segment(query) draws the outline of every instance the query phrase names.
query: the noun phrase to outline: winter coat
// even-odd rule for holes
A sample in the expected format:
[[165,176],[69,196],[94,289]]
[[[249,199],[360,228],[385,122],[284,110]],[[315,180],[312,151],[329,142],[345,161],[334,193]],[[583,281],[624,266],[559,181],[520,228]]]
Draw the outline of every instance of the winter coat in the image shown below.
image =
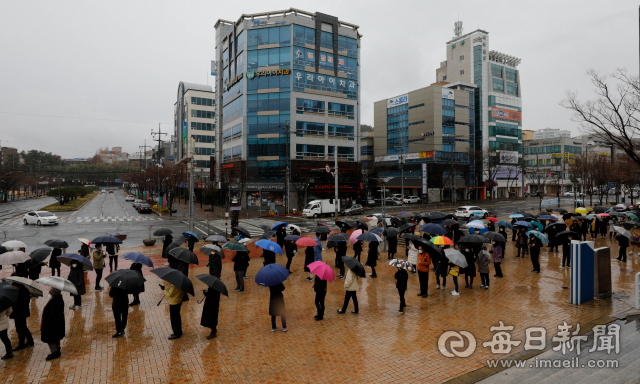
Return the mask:
[[208,288],[204,293],[205,298],[200,325],[212,329],[218,326],[218,322],[219,311],[220,297],[220,293],[212,288]]
[[505,227],[501,226],[500,227],[498,233],[502,235],[507,241],[508,239],[508,238]]
[[30,299],[31,295],[29,291],[25,287],[21,286],[18,290],[18,294],[17,301],[13,304],[12,309],[13,311],[10,318],[15,319],[28,318],[30,315]]
[[396,272],[394,276],[396,280],[396,287],[399,291],[403,291],[407,289],[408,274],[406,270],[405,269],[401,269]]
[[280,225],[276,233],[276,241],[278,245],[283,246],[285,242],[284,238],[286,237],[286,232],[282,225],[281,227]]
[[209,257],[209,264],[208,262],[209,270],[209,274],[216,277],[220,278],[222,269],[222,260],[220,255],[216,252],[212,252],[210,256]]
[[10,307],[5,310],[1,312],[0,313],[0,331],[4,331],[8,329],[9,325],[9,318],[12,312],[12,308]]
[[166,235],[164,240],[163,243],[162,257],[164,258],[168,258],[168,255],[166,254],[166,250],[168,246],[172,243],[173,239],[174,238],[170,235]]
[[188,276],[189,266],[189,264],[188,263],[178,259],[176,259],[176,267],[175,269],[181,272],[186,276]]
[[502,245],[500,244],[495,244],[490,252],[493,256],[493,262],[496,263],[501,263],[503,259],[503,252]]
[[294,243],[290,241],[286,241],[284,245],[284,248],[285,254],[288,259],[293,258],[295,255],[294,251],[296,250],[295,245]]
[[14,276],[28,278],[28,267],[27,262],[23,262],[15,265],[15,272],[11,275]]
[[[132,263],[130,269],[136,271],[141,277],[143,276],[142,271],[142,264],[140,263]],[[145,290],[144,282],[141,287],[137,289],[131,290],[130,293],[134,294],[138,294],[146,291]]]
[[314,261],[322,261],[322,247],[320,244],[320,239],[317,237],[313,239],[318,243],[318,244],[314,246],[314,253],[315,253],[314,257]]
[[[353,245],[353,250],[356,252],[360,251],[360,253],[363,249],[362,242],[363,241],[359,240]],[[389,242],[391,241],[391,238],[388,238]],[[396,245],[397,243],[397,238],[396,240]],[[390,250],[389,252],[391,252]]]
[[43,263],[39,263],[35,266],[31,266],[32,262],[34,262],[35,261],[31,260],[27,262],[28,264],[28,278],[32,280],[36,280],[38,279],[42,269]]
[[359,288],[359,277],[350,269],[348,269],[347,272],[345,279],[344,286],[347,292],[348,291],[357,291]]
[[107,254],[111,257],[117,256],[117,254],[116,245],[111,243],[107,244],[106,243],[106,248],[105,250]]
[[305,252],[305,259],[304,264],[306,268],[307,266],[315,261],[315,252],[314,247],[306,247]]
[[93,253],[92,258],[92,262],[94,270],[95,269],[103,269],[104,267],[104,255],[102,251],[100,250],[95,250]]
[[573,231],[577,233],[580,233],[580,226],[577,221],[574,221],[571,225],[569,229],[571,231]]
[[408,254],[408,260],[407,260],[412,266],[416,266],[418,263],[418,257],[419,253],[418,250],[412,242],[409,243]]
[[276,263],[276,256],[274,252],[273,251],[265,250],[263,252],[264,261],[263,263],[265,266],[269,264],[273,264]]
[[446,257],[437,255],[437,258],[432,259],[434,264],[435,272],[437,276],[446,277],[447,275],[447,261]]
[[184,292],[176,287],[172,285],[168,286],[170,287],[164,290],[164,294],[169,300],[169,304],[172,305],[176,305],[182,303]]
[[366,264],[367,266],[374,267],[377,265],[378,249],[378,242],[370,242],[369,247]]
[[[392,253],[393,254],[397,253],[397,245],[398,241],[397,237],[388,237],[387,239],[388,245],[387,243],[388,249],[388,253]],[[354,245],[354,249],[355,251],[355,247]]]
[[70,272],[67,278],[71,283],[73,283],[77,290],[79,295],[85,295],[86,291],[83,266],[80,262],[76,267],[71,267]]
[[188,248],[191,250],[193,250],[194,246],[197,241],[194,236],[189,236],[188,241],[187,239]]
[[489,267],[491,260],[489,253],[486,251],[480,251],[477,256],[478,270],[479,273],[488,273],[490,272]]
[[629,245],[629,239],[624,236],[620,235],[616,235],[616,240],[618,240],[618,244],[620,247],[621,248],[627,248]]
[[128,308],[129,301],[128,298],[128,294],[125,290],[115,287],[111,287],[109,291],[109,296],[113,299],[112,304],[112,308]]
[[327,288],[327,282],[328,281],[320,279],[316,274],[313,287],[315,293],[322,292],[326,292]]
[[423,251],[423,252],[418,254],[418,259],[417,270],[420,272],[428,272],[429,270],[429,265],[431,265],[431,258],[429,254],[427,252]]
[[282,293],[285,289],[284,285],[281,283],[274,286],[269,286],[270,292],[269,315],[272,316],[284,316],[286,311],[285,306],[284,298]]
[[232,260],[233,263],[234,261],[234,271],[244,271],[248,266],[249,257],[247,252],[242,251],[238,251]]
[[347,249],[347,245],[345,241],[339,241],[336,250],[336,258],[339,258],[343,256],[346,256]]
[[487,226],[488,231],[496,232],[495,231],[495,224],[493,222],[489,222]]
[[87,258],[89,258],[90,254],[90,249],[86,244],[82,243],[81,246],[81,248],[79,252],[82,255]]
[[516,245],[518,248],[525,247],[527,244],[527,238],[525,233],[521,231],[520,230],[517,234],[516,241]]
[[57,257],[61,255],[62,255],[62,250],[59,248],[54,248],[51,254],[49,262],[49,267],[52,268],[58,268],[62,267],[60,261],[58,261]]
[[64,301],[61,294],[51,298],[45,306],[42,313],[41,328],[41,341],[44,343],[57,343],[65,337],[65,332],[66,328],[64,310]]
[[468,266],[461,270],[466,276],[471,277],[476,277],[475,255],[471,250],[467,251],[465,250],[461,252],[464,256],[467,262]]

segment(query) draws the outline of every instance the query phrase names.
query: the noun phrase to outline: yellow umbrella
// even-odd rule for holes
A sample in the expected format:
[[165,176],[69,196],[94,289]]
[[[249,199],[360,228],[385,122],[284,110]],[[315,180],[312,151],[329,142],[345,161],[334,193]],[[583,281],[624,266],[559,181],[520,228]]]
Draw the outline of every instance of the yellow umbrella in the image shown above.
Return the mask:
[[576,211],[577,213],[586,214],[591,210],[583,207],[579,207],[581,208],[577,208]]

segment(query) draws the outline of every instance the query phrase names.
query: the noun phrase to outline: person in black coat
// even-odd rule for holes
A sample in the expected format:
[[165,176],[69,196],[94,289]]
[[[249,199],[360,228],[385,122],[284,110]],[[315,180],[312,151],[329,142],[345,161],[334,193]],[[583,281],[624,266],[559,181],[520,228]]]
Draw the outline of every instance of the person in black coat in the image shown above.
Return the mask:
[[506,240],[508,240],[508,237],[506,232],[506,228],[503,226],[499,226],[498,231],[498,233],[502,235],[505,239]]
[[617,233],[615,237],[618,242],[619,246],[619,255],[616,259],[623,262],[627,262],[627,254],[626,252],[629,245],[629,239],[621,234]]
[[85,285],[83,265],[75,260],[70,263],[70,272],[67,278],[70,282],[74,284],[78,293],[77,295],[72,295],[74,299],[74,305],[68,308],[73,310],[82,308],[81,300],[81,296],[86,293],[86,289]]
[[286,232],[284,224],[277,228],[276,235],[276,243],[282,247],[285,243],[284,237],[285,239],[286,235]]
[[237,287],[233,290],[239,291],[239,293],[244,293],[244,276],[248,263],[249,257],[247,252],[241,251],[237,251],[232,261],[234,264],[234,270],[236,278]]
[[315,294],[315,304],[317,311],[317,315],[313,317],[317,321],[323,320],[325,309],[325,299],[327,291],[327,281],[320,279],[316,274],[313,287]]
[[583,241],[586,241],[587,235],[589,231],[589,222],[586,220],[582,220],[581,228],[580,233]]
[[465,275],[465,288],[469,288],[472,289],[473,282],[476,275],[476,258],[477,252],[474,252],[466,243],[461,252],[467,262],[468,266],[463,269],[459,269],[461,273],[462,271]]
[[15,272],[11,275],[14,276],[28,278],[28,262],[22,262],[24,263],[14,264]]
[[[358,240],[353,246],[354,254],[355,252],[354,257],[355,258],[359,261],[360,261],[361,255],[361,253],[363,249],[362,244],[363,244],[361,240]],[[396,245],[397,243],[397,238],[396,240]]]
[[188,245],[188,249],[193,252],[194,246],[197,241],[197,240],[194,236],[190,235],[189,234],[187,241]]
[[295,255],[294,250],[295,252],[295,243],[292,241],[285,241],[284,248],[287,259],[286,268],[289,272],[290,275],[292,272],[290,268],[292,261],[292,260]]
[[304,273],[305,272],[310,272],[309,268],[307,266],[315,261],[315,256],[314,247],[312,246],[307,246],[305,250]]
[[51,353],[46,358],[47,361],[59,358],[61,355],[60,346],[60,342],[65,336],[65,331],[66,327],[65,323],[64,306],[64,302],[61,293],[61,291],[55,288],[51,288],[49,292],[51,298],[45,306],[42,313],[41,328],[41,341],[48,344]]
[[209,256],[209,260],[207,265],[209,268],[209,274],[218,278],[222,277],[221,276],[222,266],[222,259],[220,255],[216,252],[214,250]]
[[371,267],[372,269],[372,273],[370,277],[372,278],[376,278],[377,276],[375,268],[377,264],[378,251],[378,247],[379,243],[377,241],[373,241],[369,243],[369,249],[367,257],[366,265]]
[[284,298],[282,293],[285,289],[284,285],[282,283],[269,287],[270,293],[269,313],[271,317],[272,331],[277,331],[278,329],[276,325],[276,317],[279,316],[281,317],[282,326],[283,333],[288,331],[286,324],[286,313]]
[[[139,294],[146,291],[145,290],[144,282],[141,287],[137,289],[131,290],[134,299],[129,305],[129,306],[133,306],[141,304],[140,303]],[[132,263],[130,267],[130,269],[136,271],[141,277],[143,276],[142,271],[142,264],[140,263]]]
[[27,288],[21,284],[14,283],[13,286],[18,289],[18,295],[17,300],[12,306],[13,311],[10,316],[10,318],[14,319],[15,328],[18,336],[18,345],[12,351],[17,351],[29,347],[33,347],[34,343],[32,335],[27,325],[27,319],[30,315],[30,299],[31,295]]
[[487,230],[493,232],[495,232],[495,226],[494,222],[490,221],[489,222],[487,226]]
[[539,258],[540,252],[542,245],[542,241],[534,235],[530,235],[529,244],[531,260],[533,268],[532,272],[536,273],[540,273],[540,269]]
[[119,338],[124,337],[124,333],[127,323],[129,302],[128,299],[128,292],[120,288],[115,287],[111,287],[109,292],[109,296],[113,299],[112,304],[112,310],[114,315],[115,321],[116,333],[111,337],[115,338]]
[[207,337],[207,339],[211,339],[217,337],[217,330],[219,311],[220,297],[220,293],[212,288],[207,288],[209,289],[203,291],[205,298],[200,325],[211,329],[210,333]]
[[58,275],[58,277],[61,277],[60,272],[61,263],[58,261],[57,257],[61,255],[62,255],[62,250],[59,248],[54,248],[51,254],[49,262],[49,267],[51,268],[51,272],[52,276],[56,276],[55,272],[57,269]]
[[28,278],[35,281],[39,278],[43,264],[42,262],[40,263],[35,264],[35,260],[30,260],[26,262],[28,269]]
[[90,256],[90,249],[88,245],[84,243],[81,243],[81,247],[79,253],[83,256],[87,258],[91,257]]
[[570,226],[569,230],[574,232],[579,233],[581,232],[581,228],[579,223],[578,220],[574,220]]
[[[515,227],[512,230],[512,241],[515,242],[516,240],[517,231]],[[517,221],[517,219],[516,218],[512,218],[511,223],[512,227]]]
[[562,267],[570,267],[570,263],[571,245],[572,236],[566,236],[561,240],[563,252],[562,265]]
[[107,244],[106,245],[106,251],[108,255],[109,259],[109,263],[110,271],[111,273],[114,269],[113,266],[115,263],[115,269],[117,272],[118,268],[118,258],[117,251],[119,250],[119,246],[116,244],[109,243]]
[[168,258],[168,255],[166,254],[166,250],[168,246],[172,243],[173,239],[172,234],[171,236],[170,234],[165,236],[163,243],[162,257],[164,258]]
[[387,241],[388,257],[389,260],[395,258],[395,254],[397,253],[397,246],[398,240],[396,236],[390,236],[392,237],[387,237]]
[[337,242],[336,253],[336,267],[339,268],[339,274],[338,278],[344,278],[345,272],[345,267],[344,263],[342,259],[342,256],[346,256],[347,249],[347,245],[346,241],[339,241]]
[[[176,267],[175,269],[183,273],[188,279],[189,267],[189,263],[183,261],[176,258]],[[183,302],[185,301],[189,301],[189,297],[187,291],[185,290],[183,294]]]
[[396,283],[396,287],[398,291],[400,299],[400,305],[398,313],[403,314],[403,311],[406,306],[405,300],[404,296],[407,288],[408,274],[405,269],[398,268],[398,270],[395,274]]
[[264,251],[263,249],[263,256],[264,258],[263,265],[274,264],[276,263],[276,256],[274,252],[265,249]]

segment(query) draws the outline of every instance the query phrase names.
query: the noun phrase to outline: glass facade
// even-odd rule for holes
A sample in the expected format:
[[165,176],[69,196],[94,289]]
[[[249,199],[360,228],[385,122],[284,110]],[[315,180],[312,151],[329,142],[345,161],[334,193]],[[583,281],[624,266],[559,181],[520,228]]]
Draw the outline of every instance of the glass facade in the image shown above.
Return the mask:
[[475,108],[475,136],[477,139],[475,149],[478,151],[482,150],[483,125],[482,114],[483,107],[482,100],[482,45],[473,46],[474,74],[474,83],[477,87],[474,92]]
[[408,104],[398,106],[387,109],[387,155],[395,154],[408,153]]
[[303,92],[308,89],[323,91],[334,93],[347,95],[347,98],[353,99],[357,99],[357,81],[333,76],[296,70],[293,74],[294,77],[293,82],[294,82],[293,89],[295,91]]

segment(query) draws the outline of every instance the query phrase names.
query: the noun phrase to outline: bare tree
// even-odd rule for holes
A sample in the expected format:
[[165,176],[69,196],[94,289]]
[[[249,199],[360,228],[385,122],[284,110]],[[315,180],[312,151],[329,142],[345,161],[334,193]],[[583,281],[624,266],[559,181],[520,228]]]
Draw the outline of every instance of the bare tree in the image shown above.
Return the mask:
[[8,195],[11,191],[15,191],[16,187],[18,187],[21,182],[22,177],[22,173],[4,166],[0,166],[0,201],[5,201],[8,199]]

